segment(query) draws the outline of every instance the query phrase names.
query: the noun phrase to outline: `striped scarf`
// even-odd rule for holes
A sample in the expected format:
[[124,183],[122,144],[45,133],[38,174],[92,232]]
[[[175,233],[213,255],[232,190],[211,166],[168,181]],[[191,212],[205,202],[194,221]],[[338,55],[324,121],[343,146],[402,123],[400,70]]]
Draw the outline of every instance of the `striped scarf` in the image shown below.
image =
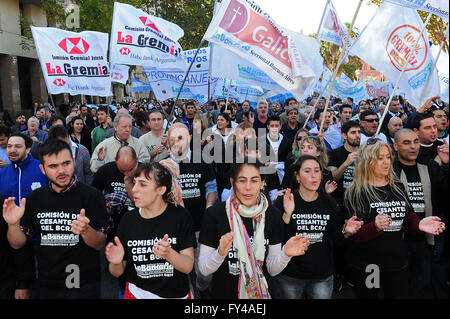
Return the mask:
[[[270,295],[268,291],[268,285],[262,270],[265,255],[264,242],[265,213],[268,207],[268,199],[261,193],[257,205],[249,208],[241,204],[234,193],[226,200],[226,211],[231,229],[234,233],[233,242],[233,246],[237,251],[240,268],[238,295],[238,299],[270,299]],[[253,243],[250,242],[249,237],[241,216],[247,218],[252,218],[254,232]]]

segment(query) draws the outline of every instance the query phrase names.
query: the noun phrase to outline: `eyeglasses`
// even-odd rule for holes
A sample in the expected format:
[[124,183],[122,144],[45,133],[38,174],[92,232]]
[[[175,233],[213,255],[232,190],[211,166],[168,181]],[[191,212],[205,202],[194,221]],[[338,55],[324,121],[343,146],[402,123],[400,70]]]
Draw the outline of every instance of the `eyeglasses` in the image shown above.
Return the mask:
[[365,121],[371,123],[375,122],[379,122],[379,119],[377,118],[373,118],[375,119],[363,119],[360,121]]
[[371,137],[373,138],[369,138],[366,143],[368,144],[366,145],[373,145],[377,143],[379,141],[383,141],[379,138],[377,138]]
[[297,141],[301,141],[303,137],[304,136],[297,136],[296,139]]

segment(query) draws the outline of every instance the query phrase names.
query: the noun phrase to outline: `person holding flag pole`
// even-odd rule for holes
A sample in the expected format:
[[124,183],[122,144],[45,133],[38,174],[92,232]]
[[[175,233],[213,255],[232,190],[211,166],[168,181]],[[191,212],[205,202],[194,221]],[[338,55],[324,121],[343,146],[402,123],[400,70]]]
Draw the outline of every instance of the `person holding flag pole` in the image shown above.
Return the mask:
[[[410,55],[412,56],[408,59],[403,67],[401,72],[395,85],[387,103],[385,104],[389,106],[393,98],[402,77],[406,69],[412,60],[414,55]],[[408,47],[409,50],[412,50],[412,48],[416,47],[417,44],[419,40],[422,36],[430,19],[431,19],[432,13],[428,13],[427,19],[426,20],[420,33],[417,37],[413,43],[413,45]],[[375,134],[374,137],[378,136],[382,127],[383,122],[388,112],[384,112],[379,122],[379,125]],[[428,78],[431,78],[432,74],[431,72]]]

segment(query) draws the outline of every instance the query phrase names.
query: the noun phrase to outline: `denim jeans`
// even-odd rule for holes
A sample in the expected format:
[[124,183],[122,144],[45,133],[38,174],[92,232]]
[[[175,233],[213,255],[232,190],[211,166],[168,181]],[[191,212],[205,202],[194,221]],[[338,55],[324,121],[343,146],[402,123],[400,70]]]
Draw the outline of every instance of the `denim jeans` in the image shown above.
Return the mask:
[[279,274],[271,279],[271,283],[273,284],[272,295],[273,299],[331,299],[333,288],[333,275],[322,279],[308,280],[310,279],[297,279],[283,274]]

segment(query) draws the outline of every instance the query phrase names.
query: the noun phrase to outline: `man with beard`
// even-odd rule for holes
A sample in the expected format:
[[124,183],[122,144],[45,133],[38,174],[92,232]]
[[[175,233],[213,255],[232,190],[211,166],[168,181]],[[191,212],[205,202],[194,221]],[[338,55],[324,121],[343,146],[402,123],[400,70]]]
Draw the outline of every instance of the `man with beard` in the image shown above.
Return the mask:
[[[420,146],[419,137],[415,132],[409,129],[400,129],[395,135],[394,147],[397,152],[397,156],[393,164],[394,170],[407,191],[409,200],[415,212],[420,219],[430,216],[437,216],[446,224],[448,220],[448,201],[443,200],[448,194],[448,166],[449,156],[448,152],[440,152],[440,156],[444,165],[440,167],[435,161],[430,159],[427,163],[422,164],[417,162]],[[409,290],[411,298],[417,298],[448,299],[449,295],[448,284],[448,239],[448,233],[446,229],[441,235],[437,236],[422,233],[414,235],[405,232],[405,240],[409,253]]]
[[367,141],[370,137],[376,137],[387,143],[387,138],[383,133],[379,132],[378,136],[375,136],[379,124],[379,120],[378,116],[375,111],[371,110],[367,110],[360,113],[359,118],[361,130],[361,138],[360,145]]
[[49,184],[34,191],[26,198],[22,198],[20,207],[14,203],[14,198],[6,198],[3,208],[3,216],[8,225],[7,237],[11,246],[16,249],[22,248],[28,237],[24,234],[35,233],[37,241],[37,261],[39,277],[39,294],[41,299],[98,299],[100,295],[100,274],[99,251],[105,244],[106,236],[103,232],[106,222],[106,209],[105,200],[101,192],[92,187],[77,181],[74,174],[74,163],[70,146],[65,142],[58,140],[50,140],[40,148],[41,171],[48,177]]
[[[199,232],[204,212],[207,208],[213,205],[216,199],[217,193],[217,185],[215,173],[212,164],[208,164],[201,161],[197,161],[198,157],[189,149],[190,141],[190,136],[186,125],[179,123],[174,123],[168,130],[170,147],[169,152],[170,158],[179,164],[179,180],[181,185],[184,207],[192,214],[194,222],[194,230],[198,241]],[[197,247],[194,252],[195,258],[195,264],[194,262],[195,272],[191,273],[190,278],[194,285],[194,289],[195,297],[198,298],[199,293],[196,288],[202,293],[208,288],[209,280],[201,275],[198,270],[198,257],[199,251]]]
[[16,115],[16,124],[14,124],[11,128],[12,133],[17,133],[24,132],[28,130],[26,118],[24,114],[20,113]]
[[7,166],[0,170],[0,194],[6,198],[10,197],[14,197],[18,206],[21,200],[34,190],[47,184],[47,178],[41,171],[39,167],[39,161],[33,158],[30,153],[32,145],[32,141],[30,137],[20,133],[13,133],[8,139],[6,148],[8,157],[11,163]]

